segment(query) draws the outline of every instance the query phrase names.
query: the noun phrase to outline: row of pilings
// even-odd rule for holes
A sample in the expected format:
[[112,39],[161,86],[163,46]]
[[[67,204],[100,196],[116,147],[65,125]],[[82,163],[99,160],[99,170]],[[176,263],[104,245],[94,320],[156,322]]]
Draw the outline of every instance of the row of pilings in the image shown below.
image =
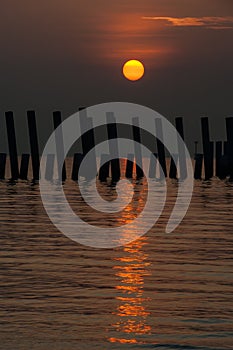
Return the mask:
[[[233,117],[225,118],[227,141],[210,141],[209,124],[208,117],[201,117],[202,144],[203,154],[195,152],[194,159],[194,179],[203,179],[208,180],[215,176],[221,179],[229,178],[233,181]],[[35,111],[28,111],[27,116],[28,130],[30,145],[30,153],[25,153],[21,155],[20,162],[18,157],[16,137],[13,112],[10,111],[5,113],[5,117],[7,134],[9,154],[4,153],[0,153],[0,180],[5,179],[6,165],[7,158],[9,155],[11,177],[10,180],[28,180],[29,164],[31,160],[32,174],[32,180],[38,181],[40,174],[40,161],[39,146]],[[110,143],[109,152],[115,155],[115,159],[108,160],[109,154],[101,154],[101,166],[97,176],[100,181],[106,181],[110,176],[113,181],[117,181],[123,176],[130,178],[134,177],[141,178],[144,176],[142,163],[142,154],[139,147],[134,153],[129,154],[123,174],[122,175],[121,163],[117,156],[117,144]],[[94,131],[92,127],[92,119],[80,113],[80,125],[84,124],[88,125],[89,131],[83,134],[81,138],[82,152],[74,153],[71,173],[68,177],[65,161],[62,168],[62,181],[64,181],[69,177],[76,182],[79,177],[79,169],[82,161],[85,156],[95,145],[95,138]],[[177,178],[178,172],[173,158],[179,155],[174,155],[167,162],[165,148],[163,144],[160,140],[156,139],[156,144],[157,152],[152,154],[156,157],[151,157],[149,169],[149,177],[156,178],[156,159],[160,165],[164,176],[173,179]],[[109,140],[116,140],[118,136],[118,128],[113,115],[107,115],[107,136]],[[60,148],[59,152],[62,152],[62,129],[57,127],[62,123],[61,112],[57,111],[53,113],[53,120],[54,130],[60,130],[60,134],[55,134],[59,141],[57,144]],[[48,180],[53,180],[55,156],[54,154],[47,154],[45,177]],[[136,116],[133,120],[132,130],[133,140],[140,144],[141,142],[141,130]],[[184,133],[183,120],[180,116],[175,119],[175,126],[182,139],[185,140]],[[182,177],[185,178],[186,172],[184,164]],[[93,157],[93,163],[95,167],[96,161]],[[160,127],[159,123],[156,127]]]

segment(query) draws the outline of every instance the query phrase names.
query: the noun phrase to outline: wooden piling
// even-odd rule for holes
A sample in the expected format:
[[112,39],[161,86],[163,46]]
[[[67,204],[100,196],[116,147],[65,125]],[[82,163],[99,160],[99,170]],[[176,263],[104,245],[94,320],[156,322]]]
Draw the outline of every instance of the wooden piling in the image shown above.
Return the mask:
[[134,142],[135,140],[134,147],[135,152],[136,170],[136,177],[139,179],[143,177],[144,176],[142,159],[141,142],[140,128],[139,123],[139,119],[138,117],[134,117],[133,119],[132,117],[133,138]]
[[4,180],[5,178],[6,161],[6,153],[0,153],[0,180]]
[[203,158],[203,154],[196,154],[195,157],[195,166],[194,175],[194,179],[199,180],[203,179],[202,178],[202,170]]
[[223,145],[224,147],[224,151],[223,152],[225,156],[228,156],[229,154],[229,148],[228,141],[224,141]]
[[53,120],[55,133],[56,143],[57,154],[58,168],[59,169],[61,169],[62,166],[62,175],[60,174],[62,178],[58,180],[66,181],[66,166],[65,161],[61,163],[61,159],[64,159],[64,146],[62,129],[58,127],[61,125],[62,121],[61,113],[60,111],[56,111],[54,112],[53,113]]
[[176,117],[175,119],[175,123],[176,129],[180,136],[182,140],[182,141],[178,139],[177,141],[178,143],[178,153],[179,165],[180,175],[180,179],[183,180],[187,178],[187,170],[186,157],[186,153],[184,143],[184,137],[183,118],[181,117]]
[[210,168],[210,177],[208,178],[212,178],[214,175],[214,142],[212,141],[210,142],[209,143],[209,156],[210,160],[209,158]]
[[33,180],[38,181],[39,179],[39,169],[40,165],[39,150],[38,141],[37,130],[35,112],[33,111],[28,111],[27,114],[28,125],[29,133],[30,146],[31,152],[32,168],[33,176]]
[[[169,178],[173,179],[177,179],[177,167],[175,161],[177,162],[179,157],[179,159],[181,176],[180,177],[184,178],[187,176],[186,163],[186,159],[185,150],[182,143],[179,138],[177,138],[178,152],[178,154],[172,154],[171,157],[169,174]],[[183,121],[181,117],[176,117],[175,119],[175,123],[176,129],[183,141],[184,138],[183,123]]]
[[230,117],[226,118],[226,130],[227,136],[228,148],[229,166],[229,170],[230,180],[233,180],[233,117]]
[[83,159],[83,154],[79,153],[75,153],[73,157],[73,164],[72,171],[72,175],[71,177],[73,181],[78,181],[79,176],[78,175],[79,170],[81,163]]
[[[83,156],[85,157],[86,154],[94,147],[95,147],[95,141],[93,128],[93,124],[91,118],[87,117],[86,107],[82,107],[80,108],[79,109],[79,117],[80,125],[82,136],[82,144]],[[86,130],[89,129],[88,131]]]
[[118,150],[117,131],[116,121],[113,113],[111,112],[107,112],[106,115],[107,122],[107,126],[108,140],[112,140],[109,142],[109,146],[110,156],[115,158],[113,158],[110,162],[111,170],[112,181],[114,181],[114,182],[119,180],[121,175],[120,168],[120,163]]
[[157,144],[158,158],[163,174],[160,173],[160,179],[168,177],[167,176],[166,161],[165,154],[165,150],[163,142],[163,137],[162,122],[160,118],[156,118],[155,120],[156,134],[160,135],[161,139],[161,140],[157,138]]
[[203,149],[204,157],[205,179],[206,180],[208,180],[212,178],[213,176],[213,142],[210,142],[209,130],[209,126],[208,117],[203,117],[201,118],[202,134]]
[[[94,148],[95,148],[95,138],[92,119],[89,117],[87,117],[86,107],[82,107],[80,108],[79,109],[79,117],[80,125],[82,136],[81,135],[82,145],[83,157],[85,157],[88,152]],[[91,180],[96,177],[97,169],[96,161],[96,157],[94,152],[92,152],[90,162],[90,170],[89,174],[85,174],[86,180]]]
[[20,169],[19,178],[22,180],[27,180],[28,178],[28,172],[29,164],[30,154],[22,154],[21,158]]
[[223,174],[223,178],[225,178],[230,175],[230,168],[229,164],[230,160],[229,151],[229,145],[228,141],[224,141],[223,144],[223,149],[224,147],[223,154],[223,155],[221,159],[221,165]]
[[157,153],[153,153],[153,155],[152,153],[150,158],[149,173],[149,178],[156,178],[156,171],[157,161],[158,155]]
[[171,157],[170,163],[169,178],[172,179],[177,179],[177,169],[175,161],[176,163],[178,160],[178,154],[172,154]]
[[134,154],[128,154],[128,160],[127,158],[126,168],[125,177],[127,178],[131,178],[133,177],[133,173],[134,159]]
[[102,154],[101,157],[100,164],[103,164],[100,166],[98,178],[101,182],[105,182],[109,176],[109,170],[110,166],[109,155],[105,154]]
[[176,117],[175,119],[175,123],[176,129],[178,132],[181,138],[184,140],[184,133],[183,122],[183,118],[181,117]]
[[222,141],[217,141],[215,145],[215,173],[216,177],[222,178],[222,172],[223,174],[221,167],[222,150]]
[[47,157],[46,162],[45,175],[45,179],[48,181],[52,181],[53,179],[54,171],[55,155],[56,154],[48,154]]
[[[226,124],[226,128],[227,140],[231,146],[232,142],[233,144],[233,117],[228,117],[226,119],[225,117]],[[232,151],[233,153],[233,150]]]
[[18,156],[17,153],[17,149],[15,132],[14,121],[13,112],[9,111],[5,113],[7,131],[8,141],[9,152],[10,158],[11,176],[11,180],[17,180],[19,177]]

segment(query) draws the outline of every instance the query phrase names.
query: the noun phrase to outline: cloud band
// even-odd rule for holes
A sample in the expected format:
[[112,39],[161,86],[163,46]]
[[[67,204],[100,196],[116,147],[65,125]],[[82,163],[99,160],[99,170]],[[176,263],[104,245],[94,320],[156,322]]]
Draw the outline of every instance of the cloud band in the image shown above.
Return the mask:
[[210,29],[233,29],[233,17],[230,16],[226,17],[161,17],[145,16],[141,19],[146,20],[165,21],[167,26],[182,27],[204,27]]

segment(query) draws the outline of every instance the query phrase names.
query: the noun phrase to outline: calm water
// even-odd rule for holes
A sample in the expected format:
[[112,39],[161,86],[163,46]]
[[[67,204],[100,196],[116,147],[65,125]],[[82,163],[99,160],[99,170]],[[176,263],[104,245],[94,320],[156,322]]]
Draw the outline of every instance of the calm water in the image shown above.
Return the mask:
[[[114,249],[95,249],[82,246],[70,240],[55,229],[47,217],[40,199],[38,185],[22,182],[12,186],[4,181],[0,183],[1,273],[1,305],[0,350],[32,350],[115,349],[220,349],[233,349],[232,301],[233,263],[232,245],[233,221],[233,185],[216,179],[210,182],[196,182],[191,206],[181,225],[171,234],[164,234],[164,228],[176,196],[177,184],[168,180],[168,195],[166,208],[157,224],[147,235],[125,247]],[[74,209],[82,207],[83,203],[76,192],[77,185],[68,180],[64,186],[68,198]],[[83,209],[85,219],[109,225],[114,223],[114,217],[107,220]],[[104,185],[99,185],[99,190],[109,199],[114,198],[114,188]],[[135,187],[139,194],[144,192],[145,184],[140,183]],[[136,212],[132,206],[132,218]]]

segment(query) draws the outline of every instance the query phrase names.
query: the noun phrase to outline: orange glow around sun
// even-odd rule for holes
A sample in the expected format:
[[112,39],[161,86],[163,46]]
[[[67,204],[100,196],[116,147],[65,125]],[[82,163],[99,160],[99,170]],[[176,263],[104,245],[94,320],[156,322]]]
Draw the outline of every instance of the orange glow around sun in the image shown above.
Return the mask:
[[123,67],[123,73],[124,77],[131,81],[136,81],[142,78],[144,74],[145,71],[144,66],[140,61],[136,60],[130,60],[126,62]]

